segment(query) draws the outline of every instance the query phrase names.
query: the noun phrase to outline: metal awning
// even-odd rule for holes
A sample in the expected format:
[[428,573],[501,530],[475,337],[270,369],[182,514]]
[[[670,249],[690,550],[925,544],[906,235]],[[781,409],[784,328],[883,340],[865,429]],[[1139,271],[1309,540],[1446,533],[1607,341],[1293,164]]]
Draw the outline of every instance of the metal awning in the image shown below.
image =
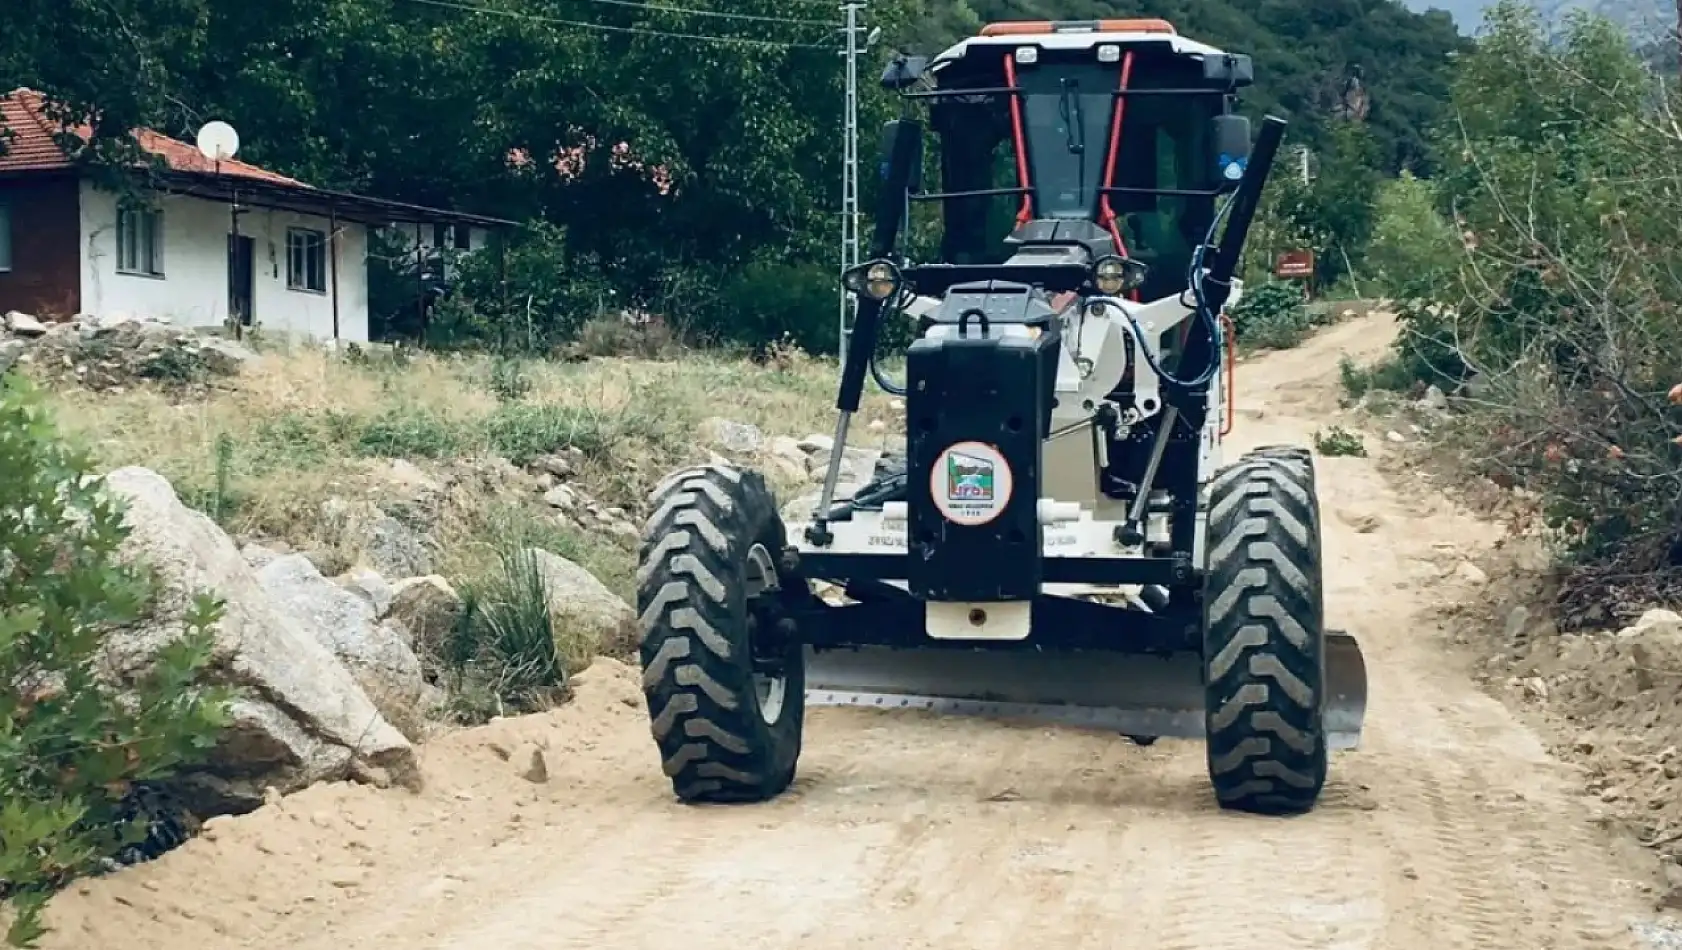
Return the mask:
[[169,193],[228,203],[236,199],[242,205],[341,219],[376,226],[404,224],[455,224],[497,230],[518,227],[518,222],[492,217],[298,185],[291,185],[248,177],[187,172],[152,172],[147,175],[149,186]]

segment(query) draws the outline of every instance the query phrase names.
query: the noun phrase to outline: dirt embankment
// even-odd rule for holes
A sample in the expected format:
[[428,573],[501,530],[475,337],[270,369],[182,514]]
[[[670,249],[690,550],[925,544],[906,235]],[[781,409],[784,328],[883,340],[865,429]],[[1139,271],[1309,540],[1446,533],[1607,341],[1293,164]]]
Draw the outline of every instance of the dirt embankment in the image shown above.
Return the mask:
[[[1144,749],[1113,736],[850,710],[814,711],[797,785],[782,799],[759,807],[689,808],[676,805],[660,772],[634,672],[608,664],[587,674],[574,704],[550,714],[500,722],[431,742],[423,750],[427,789],[419,794],[341,786],[317,787],[238,819],[213,822],[206,836],[154,863],[81,885],[54,903],[52,950],[397,947],[425,950],[596,948],[902,948],[1140,947],[1162,950],[1281,948],[1420,950],[1613,950],[1653,945],[1654,864],[1624,851],[1591,823],[1581,777],[1547,753],[1547,741],[1479,687],[1444,610],[1488,595],[1460,567],[1500,533],[1439,495],[1400,484],[1380,470],[1393,447],[1369,438],[1375,458],[1320,459],[1329,621],[1361,639],[1370,669],[1371,701],[1362,749],[1334,756],[1332,778],[1318,811],[1290,821],[1227,815],[1214,808],[1197,744],[1165,742]],[[1376,356],[1392,330],[1381,316],[1337,326],[1299,349],[1247,361],[1239,369],[1237,444],[1304,442],[1337,418],[1337,355]]]

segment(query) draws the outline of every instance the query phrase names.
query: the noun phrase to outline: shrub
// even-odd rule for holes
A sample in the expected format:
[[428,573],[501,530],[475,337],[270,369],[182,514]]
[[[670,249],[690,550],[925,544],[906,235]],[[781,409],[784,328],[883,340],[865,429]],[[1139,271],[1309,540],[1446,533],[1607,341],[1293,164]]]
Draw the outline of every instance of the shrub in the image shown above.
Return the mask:
[[1417,178],[1404,171],[1398,179],[1385,182],[1377,195],[1374,231],[1365,253],[1365,275],[1385,294],[1398,300],[1443,293],[1452,289],[1463,252],[1451,221],[1439,214],[1435,208],[1436,195],[1431,183]]
[[106,635],[144,620],[151,598],[150,579],[142,569],[118,561],[117,550],[128,534],[119,505],[105,495],[86,458],[62,443],[35,390],[20,377],[7,376],[0,386],[0,519],[0,892],[13,906],[7,940],[11,946],[32,947],[44,932],[41,911],[52,890],[148,839],[148,823],[128,816],[136,795],[202,759],[227,721],[227,691],[193,685],[210,656],[212,626],[219,620],[221,604],[200,596],[183,635],[161,651],[151,670],[122,687],[98,674]]
[[443,663],[456,674],[457,716],[472,721],[511,710],[529,711],[556,695],[566,682],[566,666],[557,649],[547,584],[533,550],[509,547],[501,553],[499,569],[483,579],[462,586],[463,609],[444,649]]
[[776,261],[752,264],[726,283],[702,320],[693,325],[696,332],[709,342],[740,345],[760,356],[776,342],[792,343],[810,354],[834,354],[838,348],[838,313],[840,288],[837,276],[827,268],[813,264]]
[[1303,299],[1301,288],[1296,284],[1284,282],[1267,282],[1253,289],[1247,288],[1230,314],[1237,339],[1242,345],[1273,348],[1288,348],[1299,344],[1313,326]]

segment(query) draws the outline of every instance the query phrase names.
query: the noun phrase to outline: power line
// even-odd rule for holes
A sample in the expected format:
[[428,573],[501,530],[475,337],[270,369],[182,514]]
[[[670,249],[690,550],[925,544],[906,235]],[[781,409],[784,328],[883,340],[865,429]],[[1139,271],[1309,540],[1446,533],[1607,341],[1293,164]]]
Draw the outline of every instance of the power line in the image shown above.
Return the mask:
[[544,15],[497,9],[449,0],[408,0],[408,2],[475,13],[596,31],[741,45],[780,49],[810,49],[833,50],[837,47],[822,44],[786,42],[734,37],[727,37],[602,24],[551,17]]
[[701,17],[708,17],[738,20],[833,28],[835,23],[826,21],[786,18],[782,17],[678,7],[631,0],[578,0],[584,2]]

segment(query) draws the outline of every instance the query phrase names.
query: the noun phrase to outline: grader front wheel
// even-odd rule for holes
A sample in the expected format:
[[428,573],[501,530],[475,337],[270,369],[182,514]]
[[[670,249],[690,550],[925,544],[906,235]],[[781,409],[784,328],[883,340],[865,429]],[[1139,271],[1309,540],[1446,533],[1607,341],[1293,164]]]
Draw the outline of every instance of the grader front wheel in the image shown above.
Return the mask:
[[1247,455],[1215,478],[1211,484],[1204,625],[1205,697],[1208,769],[1217,800],[1223,808],[1266,814],[1300,813],[1314,808],[1327,776],[1328,752],[1324,720],[1326,672],[1319,521],[1312,458],[1273,449]]
[[638,575],[637,608],[643,624],[641,654],[643,684],[654,739],[676,796],[687,802],[742,802],[770,800],[791,783],[801,747],[805,695],[803,653],[798,643],[766,645],[771,631],[761,631],[766,598],[800,598],[806,591],[789,588],[778,575],[777,557],[785,545],[785,530],[772,495],[760,474],[718,465],[680,473],[666,481],[651,500],[656,508],[644,531]]

